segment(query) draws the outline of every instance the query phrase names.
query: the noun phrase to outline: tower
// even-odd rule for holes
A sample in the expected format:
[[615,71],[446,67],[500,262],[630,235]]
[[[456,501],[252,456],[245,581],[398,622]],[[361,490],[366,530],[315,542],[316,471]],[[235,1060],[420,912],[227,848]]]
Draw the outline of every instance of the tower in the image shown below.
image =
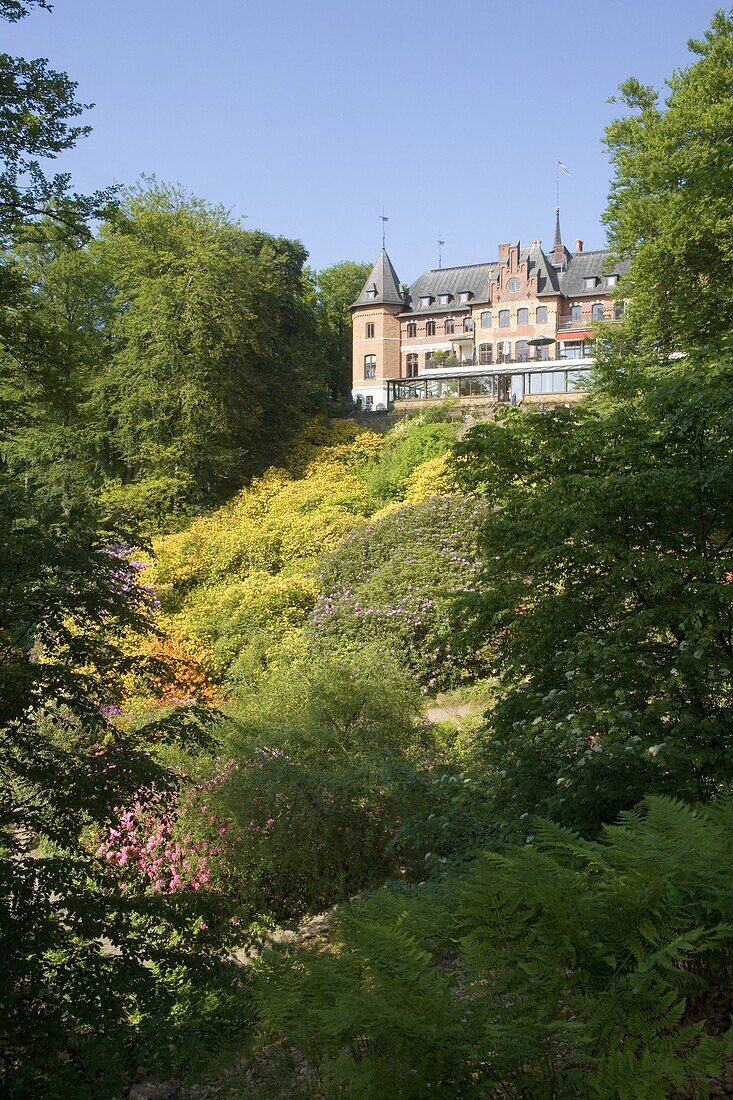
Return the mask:
[[387,379],[399,378],[400,372],[400,328],[399,315],[405,307],[405,296],[386,250],[383,246],[358,299],[352,306],[353,345],[352,392],[354,400],[361,403],[364,408],[374,410],[381,406],[387,408]]

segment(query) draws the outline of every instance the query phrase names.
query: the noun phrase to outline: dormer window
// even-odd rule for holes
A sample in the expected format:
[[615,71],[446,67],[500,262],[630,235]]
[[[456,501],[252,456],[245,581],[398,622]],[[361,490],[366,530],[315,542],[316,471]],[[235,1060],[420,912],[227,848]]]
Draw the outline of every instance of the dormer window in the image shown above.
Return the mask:
[[463,291],[458,293],[458,301],[461,303],[468,303],[473,295],[470,291]]
[[596,276],[589,276],[584,278],[584,284],[586,289],[595,289],[598,284],[598,280]]
[[429,308],[433,301],[432,296],[428,295],[420,297],[419,302],[421,308]]
[[374,286],[366,290],[366,298],[370,300],[376,299],[377,295],[377,291],[375,286]]
[[449,305],[452,298],[451,294],[446,293],[438,295],[438,305]]
[[618,280],[618,276],[615,274],[611,274],[606,276],[606,283],[608,287],[612,288],[617,286]]

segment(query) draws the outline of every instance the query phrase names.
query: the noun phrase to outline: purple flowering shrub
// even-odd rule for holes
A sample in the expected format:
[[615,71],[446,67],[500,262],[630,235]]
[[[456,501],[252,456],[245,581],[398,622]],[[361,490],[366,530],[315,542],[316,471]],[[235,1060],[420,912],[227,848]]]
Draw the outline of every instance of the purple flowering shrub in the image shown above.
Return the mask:
[[366,645],[374,645],[406,665],[426,690],[437,691],[471,680],[485,671],[481,654],[461,644],[454,619],[455,599],[473,594],[483,565],[478,553],[477,535],[489,508],[485,502],[469,496],[435,496],[415,505],[405,506],[353,531],[324,562],[321,574],[321,593],[310,619],[316,644],[329,651],[359,651]]

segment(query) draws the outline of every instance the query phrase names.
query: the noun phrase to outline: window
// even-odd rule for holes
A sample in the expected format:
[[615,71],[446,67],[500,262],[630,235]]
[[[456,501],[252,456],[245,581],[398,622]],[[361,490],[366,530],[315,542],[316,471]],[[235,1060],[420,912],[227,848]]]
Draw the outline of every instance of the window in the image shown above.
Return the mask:
[[606,282],[607,286],[611,288],[616,286],[618,281],[618,276],[615,274],[611,274],[606,276]]
[[463,320],[463,332],[472,332],[474,327],[473,320],[471,317],[465,317]]
[[623,319],[625,311],[625,301],[619,300],[614,302],[613,311],[614,321],[620,321]]
[[571,319],[574,321],[580,321],[582,317],[582,307],[578,304],[571,306]]
[[417,331],[417,324],[414,322],[408,322],[406,328],[406,335],[408,338],[412,338],[416,337]]
[[573,340],[571,341],[565,341],[559,345],[559,358],[564,359],[575,359],[583,357],[583,343],[579,340]]
[[364,403],[366,408],[371,410],[373,406],[374,401],[374,397],[371,395],[369,395],[364,398]]
[[426,336],[434,336],[436,331],[436,325],[434,320],[430,320],[426,322],[425,328],[425,332]]
[[491,327],[492,320],[490,311],[482,311],[480,318],[480,323],[482,328],[487,329]]
[[540,345],[535,347],[535,360],[540,361],[544,361],[549,359],[549,345]]
[[428,308],[431,304],[433,300],[430,295],[420,297],[419,302],[421,308]]
[[433,364],[432,359],[433,361],[433,352],[429,351],[425,353],[425,369],[427,370],[432,368]]
[[507,286],[507,290],[511,293],[516,293],[521,289],[521,285],[520,280],[516,278],[509,279]]
[[567,388],[568,392],[587,390],[589,381],[589,375],[582,371],[567,371]]
[[510,311],[507,309],[499,310],[499,327],[509,327],[510,323]]
[[377,297],[377,292],[375,288],[367,290],[366,295],[367,299],[373,300]]
[[497,342],[497,363],[501,363],[508,362],[511,357],[511,342],[507,340]]
[[467,303],[472,296],[471,292],[467,291],[463,291],[458,293],[458,301],[461,303]]
[[527,341],[522,340],[518,340],[515,345],[515,359],[520,362],[525,362],[529,361],[529,345]]
[[374,379],[376,376],[376,355],[371,354],[364,357],[364,379]]
[[448,305],[452,298],[451,294],[446,293],[438,295],[438,303],[441,305]]
[[606,316],[603,303],[595,303],[592,307],[592,321],[599,321],[603,320]]
[[520,308],[517,312],[517,325],[527,325],[529,322],[529,312],[528,308]]
[[447,318],[445,321],[445,334],[448,335],[455,333],[455,322],[453,318]]
[[594,276],[589,276],[584,278],[585,289],[594,289],[598,284],[598,279]]
[[409,353],[406,357],[406,377],[411,378],[417,377],[418,371],[418,353]]
[[480,365],[488,365],[492,363],[492,343],[483,343],[479,345],[479,361]]
[[536,310],[536,317],[535,319],[537,324],[543,324],[547,323],[548,315],[547,306],[539,306]]
[[375,328],[374,323],[366,323],[366,330],[365,335],[367,339],[373,338],[374,336]]

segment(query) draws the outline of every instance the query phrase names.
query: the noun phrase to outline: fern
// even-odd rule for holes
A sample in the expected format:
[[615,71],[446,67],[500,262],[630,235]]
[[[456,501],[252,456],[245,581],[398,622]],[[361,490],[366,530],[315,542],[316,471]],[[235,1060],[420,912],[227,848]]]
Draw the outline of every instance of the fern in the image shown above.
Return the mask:
[[700,810],[670,799],[651,798],[591,842],[549,823],[536,824],[534,844],[483,855],[464,878],[434,886],[386,889],[343,909],[336,920],[337,936],[332,953],[300,953],[266,961],[261,969],[262,999],[267,1026],[299,1044],[320,1068],[325,1095],[357,1097],[524,1097],[534,1100],[592,1096],[601,1100],[663,1100],[676,1090],[695,1088],[703,1096],[705,1078],[716,1071],[733,1047],[733,1031],[722,1037],[708,1034],[703,1022],[690,1022],[689,1001],[713,995],[720,981],[729,979],[733,952],[733,800]]

